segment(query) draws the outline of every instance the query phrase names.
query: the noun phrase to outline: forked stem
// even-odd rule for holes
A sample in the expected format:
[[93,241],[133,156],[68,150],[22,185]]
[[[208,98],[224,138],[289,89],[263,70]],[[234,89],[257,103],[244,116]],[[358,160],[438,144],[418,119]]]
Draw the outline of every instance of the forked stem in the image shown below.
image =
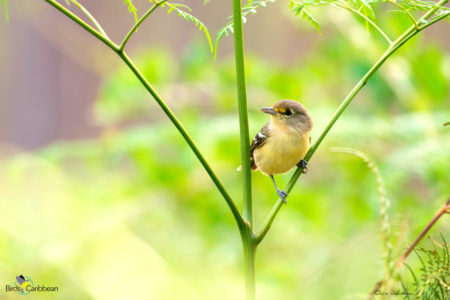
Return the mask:
[[131,37],[137,30],[138,28],[148,16],[152,13],[160,6],[165,2],[168,0],[164,0],[160,2],[156,2],[155,0],[155,4],[138,20],[125,37],[119,48],[119,51],[122,53],[128,41]]
[[[449,0],[441,0],[436,7],[434,7],[421,18],[425,24],[417,28],[413,25],[408,29],[399,37],[393,42],[378,60],[371,68],[361,79],[342,102],[322,132],[317,140],[307,153],[304,159],[308,163],[315,152],[336,122],[355,97],[368,81],[391,55],[405,43],[418,33],[435,23],[445,18],[449,15],[449,12],[443,13],[429,21],[425,21],[438,10],[441,5],[445,4]],[[255,238],[257,245],[261,242],[270,228],[283,203],[279,198],[264,220],[261,229],[255,234]],[[302,167],[298,167],[292,176],[285,190],[288,194],[290,192],[302,173],[303,169]]]
[[152,96],[166,115],[177,129],[198,159],[218,190],[224,198],[232,213],[237,223],[241,236],[244,231],[248,230],[248,226],[242,217],[237,207],[225,188],[202,154],[197,146],[181,123],[163,100],[150,84],[145,77],[135,65],[123,50],[108,38],[87,24],[69,10],[54,0],[44,0],[84,28],[86,30],[116,52]]

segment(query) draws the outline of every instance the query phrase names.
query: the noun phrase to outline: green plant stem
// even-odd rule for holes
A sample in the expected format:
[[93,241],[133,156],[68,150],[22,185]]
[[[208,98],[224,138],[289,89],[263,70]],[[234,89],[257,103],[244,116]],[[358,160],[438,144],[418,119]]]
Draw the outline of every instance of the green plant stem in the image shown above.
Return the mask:
[[[304,160],[308,162],[312,157],[323,140],[339,118],[361,89],[365,86],[368,81],[391,55],[416,34],[440,20],[448,16],[448,12],[434,18],[418,28],[413,25],[408,29],[398,38],[394,41],[371,68],[361,79],[342,102],[317,140],[307,153]],[[255,241],[257,245],[262,241],[270,228],[283,203],[279,198],[264,220],[260,230],[255,235]],[[290,192],[302,173],[303,169],[304,168],[298,167],[292,176],[285,190],[288,194]],[[426,13],[420,20],[425,20],[435,13],[440,8],[436,7]],[[448,0],[441,0],[438,5],[446,4]]]
[[383,30],[378,26],[369,18],[360,12],[361,11],[356,10],[344,3],[338,2],[336,2],[336,6],[343,8],[358,15],[364,19],[376,29],[383,37],[388,43],[390,46],[393,42],[391,40]]
[[248,115],[246,87],[244,57],[243,34],[241,6],[241,0],[233,0],[233,13],[234,35],[235,55],[237,90],[239,114],[240,135],[241,153],[241,158],[243,179],[243,202],[244,200],[243,215],[244,219],[250,224],[251,228],[253,224],[252,207],[251,178],[250,153],[249,126],[248,123]]
[[170,109],[156,92],[144,76],[134,64],[124,51],[120,49],[117,45],[94,29],[63,6],[54,0],[44,0],[47,2],[84,28],[117,53],[153,97],[158,104],[177,129],[196,156],[216,186],[228,205],[236,221],[241,234],[247,230],[248,226],[244,221],[236,205],[202,154],[186,130]]
[[8,0],[0,0],[2,2],[4,13],[5,21],[8,22],[9,22],[8,6]]
[[108,39],[110,39],[109,38],[106,33],[97,21],[84,6],[79,3],[75,0],[69,0],[72,2],[88,17],[100,33]]
[[106,36],[94,29],[77,16],[60,4],[54,0],[44,0],[48,3],[64,14],[90,33],[110,48],[116,52],[119,50],[119,46],[117,45],[113,42]]
[[412,14],[400,4],[398,3],[394,0],[388,0],[389,3],[398,7],[404,12],[406,13],[413,23],[417,30],[418,29],[419,29],[416,21]]
[[226,201],[231,211],[239,226],[240,230],[244,230],[245,226],[242,218],[237,207],[220,181],[188,133],[181,123],[162,99],[156,92],[144,76],[124,52],[118,52],[119,55],[126,64],[153,97],[155,100],[183,137],[202,165]]
[[245,282],[246,300],[254,300],[256,297],[256,292],[255,273],[256,275],[255,264],[257,244],[254,241],[253,236],[252,229],[248,227],[244,234],[241,233],[241,237],[243,248],[244,255],[245,275]]
[[241,237],[243,246],[245,270],[246,292],[246,299],[251,300],[255,299],[255,265],[256,245],[253,238],[253,223],[252,202],[251,179],[250,152],[250,145],[249,132],[245,72],[243,36],[242,13],[242,5],[241,0],[233,0],[233,13],[234,35],[236,73],[238,104],[240,132],[241,156],[241,160],[243,180],[243,217],[248,224],[248,228],[243,233],[241,230]]
[[120,51],[123,51],[128,41],[131,37],[137,30],[138,28],[147,17],[157,9],[155,8],[157,8],[165,2],[168,0],[164,0],[160,2],[156,2],[155,0],[155,4],[138,20],[125,37],[123,41],[120,46]]

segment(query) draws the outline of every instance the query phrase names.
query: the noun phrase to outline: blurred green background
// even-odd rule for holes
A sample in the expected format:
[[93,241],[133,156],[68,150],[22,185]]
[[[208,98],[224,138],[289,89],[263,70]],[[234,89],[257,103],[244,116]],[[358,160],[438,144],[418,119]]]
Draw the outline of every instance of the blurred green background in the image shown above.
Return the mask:
[[[57,141],[32,151],[19,150],[4,142],[0,148],[0,285],[13,284],[18,273],[31,277],[35,284],[60,287],[57,293],[32,294],[34,299],[243,299],[242,246],[236,225],[225,203],[200,165],[180,136],[127,68],[117,63],[102,79],[92,112],[100,132],[92,138]],[[419,35],[397,52],[368,83],[336,124],[310,162],[309,172],[299,180],[257,253],[257,299],[364,299],[383,274],[379,211],[376,178],[360,158],[330,151],[330,147],[351,147],[368,153],[378,165],[391,203],[388,212],[395,255],[401,255],[449,196],[450,170],[450,128],[442,125],[450,119],[449,99],[450,55],[442,42],[436,42],[436,37]],[[241,174],[235,171],[240,162],[234,59],[228,54],[214,61],[200,33],[178,54],[167,46],[135,47],[131,53],[136,63],[184,124],[236,202],[241,206]],[[301,101],[310,112],[314,122],[313,143],[341,101],[387,46],[362,24],[336,10],[324,10],[320,16],[330,18],[324,28],[338,28],[313,44],[313,51],[285,63],[262,56],[256,51],[247,51],[246,60],[251,136],[268,120],[258,109],[285,98]],[[256,171],[253,175],[255,223],[259,225],[277,198],[269,178]],[[409,25],[407,18],[390,13],[381,15],[379,22],[394,35]],[[444,218],[431,230],[431,236],[439,240],[439,232],[450,241],[450,218]],[[0,299],[17,299],[18,294],[5,292],[2,286]],[[292,172],[276,178],[281,186],[286,186]],[[289,18],[294,26],[299,26],[300,19]],[[409,262],[415,269],[419,268],[413,257]]]

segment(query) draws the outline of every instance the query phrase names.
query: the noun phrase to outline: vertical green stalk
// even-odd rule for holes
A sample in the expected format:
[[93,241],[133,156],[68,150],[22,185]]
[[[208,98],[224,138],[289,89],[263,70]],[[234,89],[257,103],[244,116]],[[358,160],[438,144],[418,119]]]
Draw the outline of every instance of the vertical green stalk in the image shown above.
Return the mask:
[[1,0],[1,1],[3,5],[4,13],[5,21],[8,22],[9,22],[9,17],[8,10],[7,1],[9,0]]
[[256,251],[257,244],[255,242],[253,238],[252,230],[247,227],[245,231],[241,232],[241,236],[243,247],[244,256],[245,274],[245,291],[247,300],[256,300],[256,286],[255,277],[256,271],[255,267]]
[[248,224],[244,231],[241,231],[241,235],[244,254],[246,291],[246,299],[251,300],[255,299],[255,266],[256,244],[253,238],[253,223],[252,204],[251,181],[250,147],[247,100],[245,76],[244,53],[242,16],[241,12],[242,6],[241,0],[233,0],[233,14],[234,34],[235,56],[238,102],[239,114],[241,153],[241,158],[243,181],[243,217]]
[[243,187],[243,198],[244,202],[243,213],[244,219],[249,223],[251,228],[253,223],[252,208],[251,179],[250,152],[249,127],[248,122],[247,96],[246,91],[245,72],[244,59],[243,32],[241,9],[241,0],[233,0],[233,15],[234,33],[235,55],[236,72],[239,115],[240,135],[241,149],[242,173],[244,178]]

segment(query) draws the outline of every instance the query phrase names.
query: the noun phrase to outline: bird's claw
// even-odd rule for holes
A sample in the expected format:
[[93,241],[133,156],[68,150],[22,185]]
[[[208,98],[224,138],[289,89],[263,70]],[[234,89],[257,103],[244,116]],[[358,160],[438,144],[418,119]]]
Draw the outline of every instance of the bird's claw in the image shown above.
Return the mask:
[[308,163],[304,160],[302,159],[297,165],[297,166],[302,168],[302,173],[306,174],[308,170]]
[[287,202],[287,200],[286,199],[288,195],[289,194],[285,192],[280,190],[277,190],[277,193],[280,198],[283,202],[285,205]]

